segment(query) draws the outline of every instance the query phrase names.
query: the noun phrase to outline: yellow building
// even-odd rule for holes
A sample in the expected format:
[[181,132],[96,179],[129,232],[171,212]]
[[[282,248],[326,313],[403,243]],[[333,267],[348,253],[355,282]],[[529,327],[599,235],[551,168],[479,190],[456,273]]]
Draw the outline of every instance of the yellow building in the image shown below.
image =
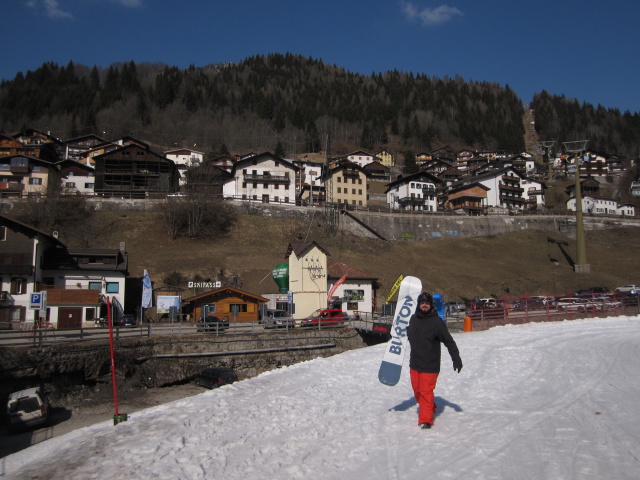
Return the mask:
[[374,155],[378,158],[379,158],[382,164],[387,167],[391,167],[395,165],[395,160],[392,154],[384,150]]
[[343,205],[349,205],[359,207],[367,207],[367,175],[363,168],[356,164],[348,161],[343,161],[334,168],[330,169],[326,174],[324,180],[326,196],[326,201],[332,203]]
[[286,255],[289,265],[289,289],[292,293],[295,306],[295,318],[302,318],[309,315],[319,308],[327,308],[327,259],[330,255],[323,247],[315,242],[290,243]]

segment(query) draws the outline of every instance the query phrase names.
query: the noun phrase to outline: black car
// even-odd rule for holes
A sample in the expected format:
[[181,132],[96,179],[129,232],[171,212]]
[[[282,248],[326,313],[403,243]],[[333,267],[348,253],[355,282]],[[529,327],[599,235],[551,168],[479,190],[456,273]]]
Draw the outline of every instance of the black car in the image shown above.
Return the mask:
[[238,381],[238,377],[234,369],[218,367],[220,368],[207,368],[195,377],[195,383],[197,386],[201,386],[212,389],[226,384],[230,384]]
[[120,327],[132,327],[136,326],[136,320],[134,315],[130,314],[124,314],[123,316],[118,319],[113,321],[113,326]]
[[222,320],[216,316],[210,315],[205,318],[200,318],[197,323],[197,332],[211,332],[216,333],[225,330],[229,328],[229,319],[225,316]]

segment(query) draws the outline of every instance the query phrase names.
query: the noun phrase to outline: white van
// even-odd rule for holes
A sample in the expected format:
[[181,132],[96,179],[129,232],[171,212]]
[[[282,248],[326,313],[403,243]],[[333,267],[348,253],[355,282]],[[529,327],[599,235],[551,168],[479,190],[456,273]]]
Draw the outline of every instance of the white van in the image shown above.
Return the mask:
[[11,393],[8,400],[6,410],[8,422],[8,432],[13,433],[19,430],[41,425],[48,423],[50,412],[50,407],[46,396],[39,387],[31,388]]

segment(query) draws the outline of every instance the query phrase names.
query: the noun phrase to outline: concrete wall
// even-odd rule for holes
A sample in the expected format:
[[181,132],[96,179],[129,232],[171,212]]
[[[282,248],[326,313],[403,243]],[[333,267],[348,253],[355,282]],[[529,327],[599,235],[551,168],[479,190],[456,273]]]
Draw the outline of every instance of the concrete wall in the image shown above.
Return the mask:
[[[327,357],[350,350],[367,346],[370,342],[352,328],[311,330],[251,335],[223,335],[219,337],[204,335],[177,338],[171,337],[154,337],[150,339],[121,339],[116,342],[115,349],[118,389],[134,389],[158,387],[191,381],[196,374],[208,367],[229,367],[235,369],[241,379],[250,378],[266,371],[319,357]],[[0,398],[11,392],[32,384],[45,384],[48,391],[73,390],[99,383],[107,385],[111,384],[109,347],[106,342],[87,341],[81,342],[54,344],[44,348],[4,348],[0,350]],[[385,341],[382,336],[377,341]]]

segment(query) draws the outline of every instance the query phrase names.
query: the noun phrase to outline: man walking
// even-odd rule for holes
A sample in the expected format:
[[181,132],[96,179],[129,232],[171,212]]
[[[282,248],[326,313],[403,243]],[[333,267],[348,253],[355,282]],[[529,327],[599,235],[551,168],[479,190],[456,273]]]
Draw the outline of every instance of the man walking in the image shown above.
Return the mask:
[[440,344],[443,343],[447,348],[453,362],[453,368],[459,373],[462,368],[462,363],[457,346],[448,330],[445,322],[439,317],[431,294],[424,292],[418,296],[418,307],[415,314],[411,317],[407,330],[407,336],[411,347],[410,360],[410,372],[412,388],[419,406],[419,413],[418,424],[424,429],[430,429],[433,424],[433,419],[436,408],[433,392],[435,388],[440,370],[441,348]]

